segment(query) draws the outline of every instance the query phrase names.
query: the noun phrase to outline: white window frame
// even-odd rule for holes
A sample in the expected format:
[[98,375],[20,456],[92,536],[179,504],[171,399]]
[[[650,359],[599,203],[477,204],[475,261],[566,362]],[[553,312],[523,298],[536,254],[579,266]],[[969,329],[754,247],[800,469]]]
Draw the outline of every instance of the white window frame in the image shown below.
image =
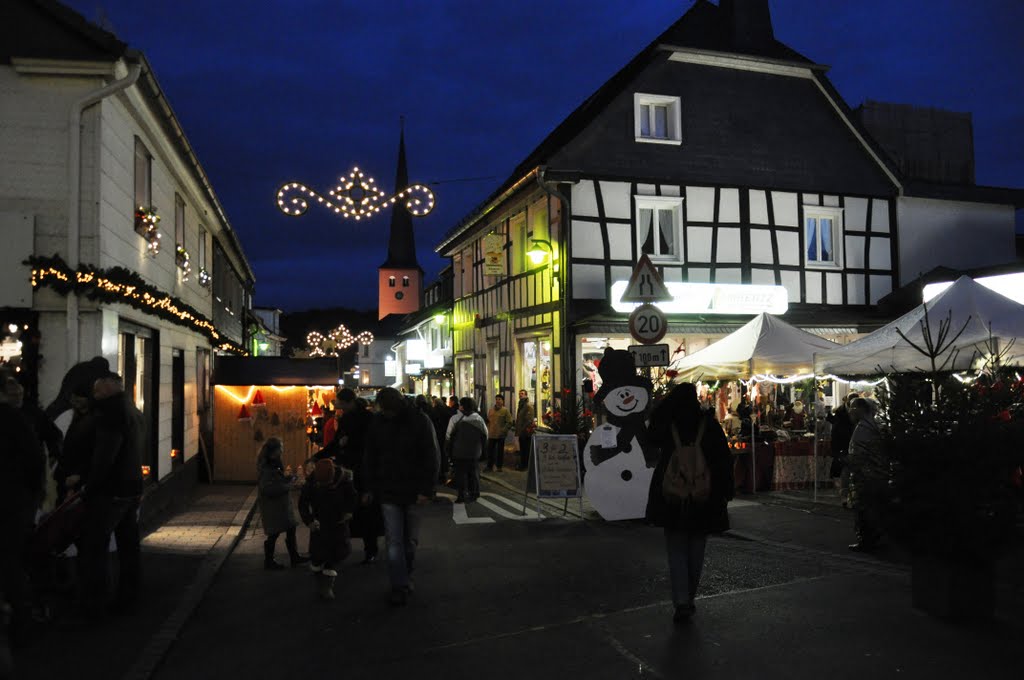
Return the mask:
[[683,237],[684,233],[683,216],[683,197],[665,196],[634,195],[635,211],[636,249],[638,257],[642,254],[642,243],[640,239],[641,209],[653,209],[654,221],[651,229],[657,229],[658,210],[671,209],[673,214],[674,230],[674,247],[675,253],[669,255],[659,254],[649,254],[650,260],[660,262],[684,262]]
[[[682,144],[681,129],[681,105],[680,98],[676,96],[659,95],[644,93],[634,93],[634,131],[635,141],[639,143],[670,144],[678,146]],[[668,124],[667,137],[663,138],[642,135],[642,106],[668,105],[667,125]],[[650,125],[649,129],[653,129],[653,119]]]
[[[831,207],[811,205],[803,205],[803,218],[801,226],[803,241],[802,255],[806,268],[813,269],[839,270],[843,268],[844,244],[844,238],[843,209],[838,207]],[[807,250],[808,246],[807,239],[807,219],[818,219],[818,227],[820,231],[820,222],[822,218],[832,220],[832,244],[833,248],[832,259],[828,261],[809,260]],[[818,244],[820,250],[820,238]]]

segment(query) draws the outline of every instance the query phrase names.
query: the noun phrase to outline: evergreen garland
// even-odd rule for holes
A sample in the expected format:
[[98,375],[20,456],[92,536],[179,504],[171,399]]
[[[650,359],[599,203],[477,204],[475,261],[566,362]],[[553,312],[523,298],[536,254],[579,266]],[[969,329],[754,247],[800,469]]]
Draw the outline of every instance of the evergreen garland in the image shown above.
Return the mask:
[[31,256],[24,262],[32,267],[31,281],[33,288],[46,286],[65,296],[74,293],[102,303],[121,303],[200,333],[209,338],[216,348],[238,354],[247,354],[242,347],[222,337],[211,321],[193,307],[148,283],[137,273],[120,266],[102,270],[87,264],[80,265],[77,271],[71,269],[59,255],[47,256]]

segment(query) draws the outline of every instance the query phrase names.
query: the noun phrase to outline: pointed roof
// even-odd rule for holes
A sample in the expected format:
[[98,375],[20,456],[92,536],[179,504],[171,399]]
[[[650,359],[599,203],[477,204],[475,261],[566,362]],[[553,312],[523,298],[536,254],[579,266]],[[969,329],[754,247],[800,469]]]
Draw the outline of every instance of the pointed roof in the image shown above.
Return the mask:
[[[417,261],[412,220],[412,216],[405,206],[396,203],[392,208],[387,260],[378,268],[411,269],[417,269],[422,270]],[[400,136],[398,163],[394,189],[396,193],[406,188],[409,184],[404,139],[404,124]]]

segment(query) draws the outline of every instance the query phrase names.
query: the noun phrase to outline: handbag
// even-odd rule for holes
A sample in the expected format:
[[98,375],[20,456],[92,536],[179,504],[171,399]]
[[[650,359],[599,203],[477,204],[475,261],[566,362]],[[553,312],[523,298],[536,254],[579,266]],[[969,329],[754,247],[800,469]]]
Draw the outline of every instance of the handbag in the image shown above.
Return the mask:
[[30,553],[41,556],[56,555],[62,553],[79,538],[85,509],[84,502],[80,493],[71,493],[63,503],[40,521],[33,534],[30,547]]

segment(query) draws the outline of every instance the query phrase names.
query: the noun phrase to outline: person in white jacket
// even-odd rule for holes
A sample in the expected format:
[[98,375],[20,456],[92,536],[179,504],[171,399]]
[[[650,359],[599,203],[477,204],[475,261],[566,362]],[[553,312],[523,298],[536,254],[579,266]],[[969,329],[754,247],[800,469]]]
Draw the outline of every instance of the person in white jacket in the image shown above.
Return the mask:
[[451,458],[454,472],[454,480],[457,493],[456,503],[473,502],[479,497],[479,467],[478,463],[487,441],[487,424],[478,412],[475,400],[469,397],[465,397],[460,400],[459,413],[453,416],[449,424],[446,440],[446,453]]

